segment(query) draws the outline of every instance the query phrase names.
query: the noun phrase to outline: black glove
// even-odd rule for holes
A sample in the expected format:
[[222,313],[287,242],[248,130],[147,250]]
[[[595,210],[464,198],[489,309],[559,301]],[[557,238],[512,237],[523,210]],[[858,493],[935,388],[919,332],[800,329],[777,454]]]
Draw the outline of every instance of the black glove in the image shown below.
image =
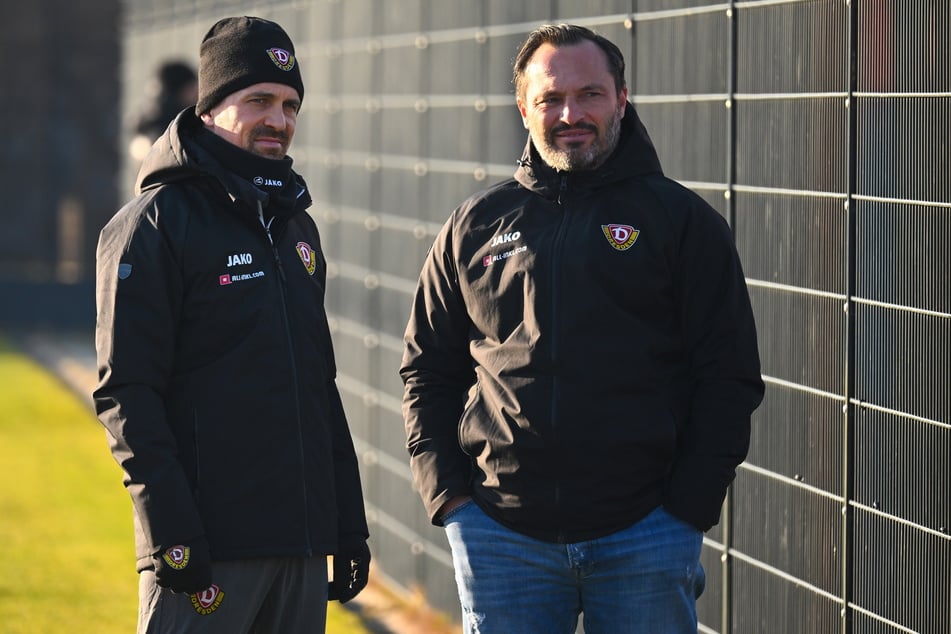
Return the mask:
[[203,537],[183,544],[170,547],[163,552],[158,553],[152,556],[156,581],[159,586],[170,589],[174,592],[191,594],[205,591],[211,584],[211,566],[209,548],[207,542]]
[[333,580],[329,583],[328,594],[328,600],[337,600],[341,603],[345,603],[353,598],[366,587],[368,580],[369,566],[371,557],[369,548],[364,537],[358,537],[350,540],[342,540],[333,560]]

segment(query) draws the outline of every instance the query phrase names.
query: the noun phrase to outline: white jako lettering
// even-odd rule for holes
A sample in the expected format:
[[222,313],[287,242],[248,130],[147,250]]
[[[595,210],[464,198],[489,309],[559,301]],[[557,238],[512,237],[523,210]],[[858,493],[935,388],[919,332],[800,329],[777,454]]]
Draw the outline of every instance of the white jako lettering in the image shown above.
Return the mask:
[[252,255],[249,253],[239,253],[239,254],[228,255],[227,266],[230,267],[251,264],[252,262]]
[[520,231],[514,231],[516,232],[506,233],[501,235],[495,236],[490,244],[490,247],[494,247],[503,244],[516,241],[520,239],[521,235]]

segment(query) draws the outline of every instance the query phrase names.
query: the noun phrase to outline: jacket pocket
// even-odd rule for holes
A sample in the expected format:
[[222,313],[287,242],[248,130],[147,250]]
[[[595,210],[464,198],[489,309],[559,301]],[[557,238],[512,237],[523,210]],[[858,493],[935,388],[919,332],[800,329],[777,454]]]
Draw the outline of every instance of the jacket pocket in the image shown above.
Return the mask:
[[472,458],[473,454],[471,444],[471,439],[467,440],[468,434],[472,426],[471,422],[475,416],[474,412],[477,408],[477,404],[481,402],[481,382],[477,381],[472,390],[471,394],[461,415],[457,427],[457,441],[462,451]]

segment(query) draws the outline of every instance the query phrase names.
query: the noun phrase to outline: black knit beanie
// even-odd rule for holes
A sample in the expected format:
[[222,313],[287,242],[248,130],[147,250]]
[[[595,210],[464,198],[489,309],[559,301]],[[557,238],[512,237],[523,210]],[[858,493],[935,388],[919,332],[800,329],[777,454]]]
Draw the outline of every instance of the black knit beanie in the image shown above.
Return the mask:
[[207,112],[232,93],[257,83],[271,82],[285,84],[296,89],[301,100],[305,93],[293,45],[287,33],[276,23],[256,17],[229,17],[221,20],[211,27],[201,43],[199,69],[199,94],[195,113],[199,115]]

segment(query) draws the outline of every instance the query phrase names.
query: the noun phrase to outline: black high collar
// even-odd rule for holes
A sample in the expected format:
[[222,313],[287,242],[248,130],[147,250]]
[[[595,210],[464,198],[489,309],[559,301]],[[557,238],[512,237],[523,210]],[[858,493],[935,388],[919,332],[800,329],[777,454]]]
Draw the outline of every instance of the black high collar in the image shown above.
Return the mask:
[[279,159],[273,159],[257,155],[233,144],[210,130],[202,129],[196,136],[196,141],[219,161],[222,166],[267,194],[271,200],[288,196],[287,189],[293,185],[292,165],[293,161],[289,156]]

